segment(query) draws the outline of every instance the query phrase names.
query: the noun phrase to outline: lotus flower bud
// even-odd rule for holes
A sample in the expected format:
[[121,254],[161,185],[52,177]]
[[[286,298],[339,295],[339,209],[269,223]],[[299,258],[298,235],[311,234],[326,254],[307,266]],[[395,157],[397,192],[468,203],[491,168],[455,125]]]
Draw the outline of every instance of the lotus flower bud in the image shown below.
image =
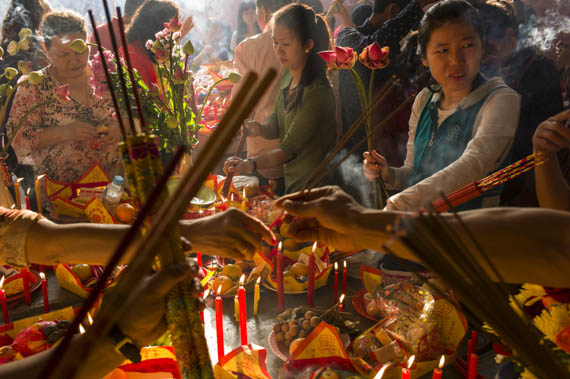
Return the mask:
[[70,47],[73,51],[77,53],[82,54],[87,50],[87,45],[84,40],[80,39],[76,39],[72,41]]
[[230,73],[227,78],[231,83],[236,84],[241,80],[241,75],[235,72],[230,72]]
[[43,75],[40,71],[32,71],[28,76],[28,81],[32,84],[36,85],[41,83],[44,77],[44,73]]

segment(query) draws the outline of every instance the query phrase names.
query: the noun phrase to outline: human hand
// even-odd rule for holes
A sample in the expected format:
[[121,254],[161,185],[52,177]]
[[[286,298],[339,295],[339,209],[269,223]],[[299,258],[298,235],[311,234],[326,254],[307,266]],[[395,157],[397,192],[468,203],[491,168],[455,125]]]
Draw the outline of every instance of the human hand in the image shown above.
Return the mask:
[[180,222],[180,229],[182,236],[191,241],[194,251],[199,251],[206,254],[211,255],[223,256],[238,260],[251,260],[255,252],[262,249],[262,240],[273,246],[275,237],[271,231],[260,221],[236,209],[231,208],[226,211],[207,217],[191,220],[184,220]]
[[248,161],[235,156],[227,159],[224,164],[223,170],[226,175],[230,174],[238,175],[243,172],[249,172]]
[[570,120],[570,110],[566,110],[540,123],[533,136],[533,148],[535,152],[542,152],[552,154],[563,148],[570,146],[570,128],[564,125]]
[[65,125],[60,128],[61,136],[61,140],[78,141],[89,141],[94,139],[98,137],[97,129],[92,125],[84,122],[78,121],[73,122]]
[[183,38],[192,30],[195,25],[192,16],[186,16],[182,21],[181,34],[181,38]]
[[374,181],[379,178],[380,175],[382,175],[382,179],[387,180],[389,172],[389,167],[388,163],[384,157],[380,155],[374,150],[371,152],[365,152],[363,155],[364,158],[363,167],[364,176],[365,175],[369,181]]
[[[203,289],[199,280],[196,276],[199,269],[197,263],[193,260],[187,260],[182,263],[168,265],[161,271],[146,277],[136,289],[131,301],[117,323],[119,328],[127,337],[131,338],[136,345],[140,347],[149,345],[166,332],[167,328],[165,317],[165,295],[177,284],[183,281],[190,283],[190,293],[199,300],[203,308],[203,300],[199,297]],[[105,306],[105,300],[102,305]]]
[[121,133],[119,127],[118,127],[114,125],[110,127],[109,127],[107,133],[99,137],[101,142],[104,146],[115,146],[120,142],[121,138]]
[[254,120],[247,120],[244,126],[246,132],[248,137],[249,136],[254,137],[261,136],[262,132],[261,131],[264,125]]
[[331,247],[343,251],[350,251],[361,250],[369,247],[362,236],[355,228],[356,223],[367,210],[359,204],[351,197],[336,186],[328,186],[305,192],[300,192],[284,196],[275,202],[276,206],[285,210],[287,214],[283,222],[290,225],[287,232],[287,236],[301,242],[320,241]]

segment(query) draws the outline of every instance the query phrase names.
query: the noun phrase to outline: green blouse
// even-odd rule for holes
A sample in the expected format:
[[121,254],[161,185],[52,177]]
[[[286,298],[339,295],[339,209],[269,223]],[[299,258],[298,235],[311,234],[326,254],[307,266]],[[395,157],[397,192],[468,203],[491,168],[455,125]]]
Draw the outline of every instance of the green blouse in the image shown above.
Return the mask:
[[327,81],[323,79],[317,79],[304,88],[301,104],[293,110],[286,112],[285,98],[292,80],[290,72],[285,70],[281,78],[280,89],[277,95],[273,112],[267,121],[267,125],[278,127],[280,143],[279,147],[287,153],[289,158],[284,166],[285,192],[290,193],[301,190],[304,184],[322,161],[333,146],[336,140],[336,104],[332,89]]

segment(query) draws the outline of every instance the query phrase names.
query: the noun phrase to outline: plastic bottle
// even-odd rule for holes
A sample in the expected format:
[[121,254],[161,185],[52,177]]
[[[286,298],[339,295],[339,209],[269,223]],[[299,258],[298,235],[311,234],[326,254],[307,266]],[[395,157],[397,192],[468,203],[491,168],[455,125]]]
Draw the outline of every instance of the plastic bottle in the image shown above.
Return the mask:
[[122,197],[123,189],[123,185],[124,179],[120,176],[115,176],[112,182],[108,184],[103,194],[103,198],[102,200],[103,204],[110,212],[114,212],[115,207],[119,204]]

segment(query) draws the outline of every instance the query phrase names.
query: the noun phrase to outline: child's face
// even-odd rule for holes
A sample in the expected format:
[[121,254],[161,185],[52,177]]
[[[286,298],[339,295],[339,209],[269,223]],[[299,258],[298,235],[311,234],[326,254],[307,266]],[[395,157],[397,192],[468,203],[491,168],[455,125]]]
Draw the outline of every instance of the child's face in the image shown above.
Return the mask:
[[428,66],[434,79],[442,86],[444,93],[453,92],[466,92],[465,95],[471,90],[472,84],[479,70],[482,56],[482,43],[479,36],[471,24],[464,22],[458,22],[445,25],[436,29],[431,32],[430,39],[426,48],[426,55],[422,60],[424,65]]

